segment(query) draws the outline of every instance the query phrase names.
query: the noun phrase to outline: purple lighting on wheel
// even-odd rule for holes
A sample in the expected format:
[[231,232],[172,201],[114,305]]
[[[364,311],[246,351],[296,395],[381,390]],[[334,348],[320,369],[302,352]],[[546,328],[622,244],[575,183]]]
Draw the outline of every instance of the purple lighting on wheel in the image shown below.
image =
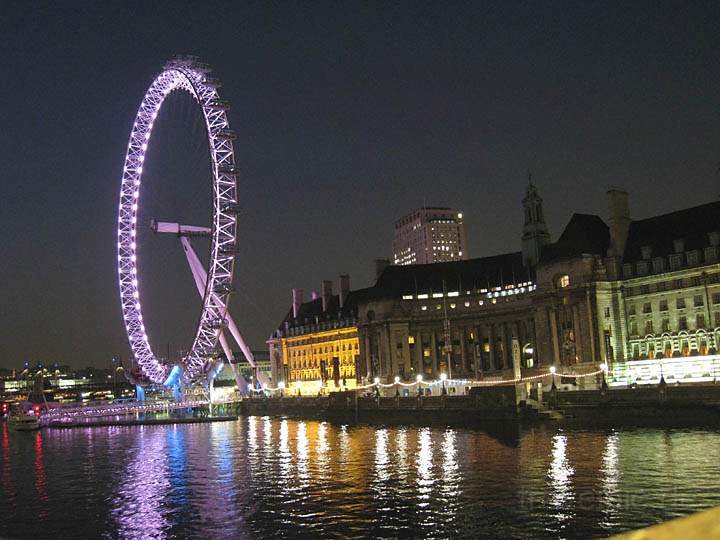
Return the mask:
[[208,83],[208,67],[191,59],[179,58],[168,63],[150,86],[141,103],[131,132],[123,170],[118,219],[118,271],[121,305],[128,339],[135,359],[145,375],[154,383],[162,383],[167,377],[172,366],[164,365],[152,352],[143,323],[138,279],[136,245],[137,212],[139,205],[143,166],[152,132],[153,123],[167,95],[176,90],[186,91],[194,97],[203,112],[210,151],[213,182],[213,213],[212,234],[207,281],[200,318],[192,347],[183,360],[183,378],[189,383],[202,374],[207,359],[215,349],[220,330],[214,322],[225,319],[233,274],[237,222],[235,213],[227,210],[237,207],[237,175],[231,138],[224,136],[229,130],[226,102],[220,99],[216,82]]

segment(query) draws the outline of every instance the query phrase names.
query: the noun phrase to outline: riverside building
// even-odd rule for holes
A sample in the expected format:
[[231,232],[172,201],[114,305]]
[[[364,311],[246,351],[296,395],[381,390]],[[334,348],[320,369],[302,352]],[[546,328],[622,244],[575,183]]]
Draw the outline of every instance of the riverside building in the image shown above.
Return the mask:
[[273,381],[282,382],[290,394],[315,395],[322,390],[332,391],[356,388],[356,365],[359,352],[359,345],[356,321],[356,299],[350,289],[349,275],[341,275],[339,279],[339,294],[333,295],[332,281],[323,281],[321,296],[313,291],[310,301],[304,302],[302,289],[292,289],[292,307],[268,341]]
[[[552,366],[560,373],[596,373],[600,365],[607,364],[610,384],[621,385],[666,382],[694,382],[714,380],[720,372],[720,358],[717,353],[720,336],[720,201],[639,220],[630,218],[628,194],[618,188],[607,191],[608,222],[596,215],[573,214],[559,238],[553,242],[544,220],[543,202],[535,185],[529,182],[523,202],[524,219],[519,251],[475,259],[381,267],[374,286],[346,294],[346,301],[326,311],[318,300],[298,305],[297,317],[286,317],[271,343],[279,365],[287,366],[287,380],[329,381],[327,367],[342,350],[336,348],[341,339],[321,332],[341,328],[351,340],[354,362],[337,360],[341,372],[363,384],[378,378],[383,382],[425,380],[440,378],[502,380],[546,374]],[[595,386],[602,379],[598,376],[556,381],[576,387]],[[316,358],[325,354],[325,376]],[[325,342],[332,343],[331,353],[324,353]]]

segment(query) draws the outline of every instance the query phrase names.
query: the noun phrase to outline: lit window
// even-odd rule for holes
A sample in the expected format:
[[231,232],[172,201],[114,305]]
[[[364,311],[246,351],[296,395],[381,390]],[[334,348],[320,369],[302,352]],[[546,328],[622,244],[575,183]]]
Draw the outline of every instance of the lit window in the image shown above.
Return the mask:
[[408,336],[408,343],[412,345],[413,344],[415,343],[415,339],[414,336]]
[[569,275],[564,275],[559,278],[559,279],[558,283],[560,288],[564,288],[569,287],[570,284],[570,280]]

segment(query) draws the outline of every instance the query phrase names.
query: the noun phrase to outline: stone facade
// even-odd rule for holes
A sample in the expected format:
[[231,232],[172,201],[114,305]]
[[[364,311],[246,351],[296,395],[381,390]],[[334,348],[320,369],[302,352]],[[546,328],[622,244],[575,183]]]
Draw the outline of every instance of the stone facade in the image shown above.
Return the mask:
[[358,333],[354,306],[352,302],[348,276],[344,275],[340,277],[340,294],[332,295],[332,283],[324,280],[322,297],[315,292],[310,302],[303,302],[301,289],[293,289],[293,305],[280,326],[268,340],[272,378],[278,385],[281,381],[290,393],[315,394],[322,388],[337,389],[354,388],[356,383],[356,366],[359,353]]
[[453,378],[477,378],[491,374],[498,376],[513,372],[512,346],[514,337],[521,348],[526,367],[533,367],[534,325],[531,292],[535,287],[530,281],[482,289],[397,295],[372,300],[359,305],[358,320],[360,346],[360,363],[364,379],[369,381],[376,377],[389,382],[397,375],[403,380],[414,380],[419,373],[425,379],[437,379],[442,372]]
[[[322,379],[317,354],[335,337],[322,324],[347,332],[352,354],[345,359],[343,375],[367,383],[377,377],[391,383],[395,377],[412,382],[419,374],[427,381],[443,374],[456,379],[506,379],[544,374],[553,365],[561,373],[590,373],[606,362],[609,368],[628,362],[673,357],[714,357],[720,341],[720,201],[642,220],[631,220],[627,193],[617,189],[608,191],[609,223],[594,215],[574,214],[557,241],[552,243],[543,219],[542,200],[531,182],[523,200],[525,218],[520,251],[489,257],[430,264],[392,265],[383,269],[374,286],[347,293],[329,312],[303,303],[295,317],[288,316],[269,342],[275,380]],[[595,384],[598,380],[581,380],[581,384]]]

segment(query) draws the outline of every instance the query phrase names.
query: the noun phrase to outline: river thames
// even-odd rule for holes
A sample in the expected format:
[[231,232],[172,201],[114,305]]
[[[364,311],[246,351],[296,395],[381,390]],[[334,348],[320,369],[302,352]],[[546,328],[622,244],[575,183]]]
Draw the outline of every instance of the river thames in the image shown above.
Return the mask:
[[9,432],[2,423],[1,538],[127,538],[402,537],[598,537],[648,525],[720,504],[720,432],[708,430],[638,429],[578,431],[539,427],[492,435],[479,430],[438,427],[379,427],[263,417],[242,417],[236,422],[186,425],[45,430],[33,433]]

